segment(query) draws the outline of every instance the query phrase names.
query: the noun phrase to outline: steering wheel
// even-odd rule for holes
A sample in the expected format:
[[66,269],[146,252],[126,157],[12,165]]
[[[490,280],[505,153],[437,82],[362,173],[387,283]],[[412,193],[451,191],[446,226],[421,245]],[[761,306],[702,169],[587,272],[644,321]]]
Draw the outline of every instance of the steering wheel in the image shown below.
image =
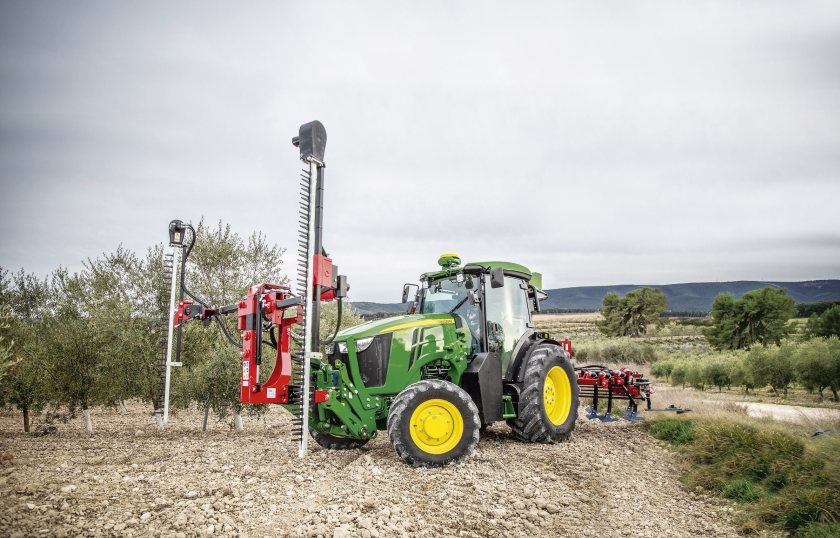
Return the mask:
[[478,316],[474,315],[470,316],[470,315],[465,316],[457,313],[452,315],[460,321],[456,324],[465,328],[470,332],[472,349],[477,350],[479,345],[478,332],[479,325]]

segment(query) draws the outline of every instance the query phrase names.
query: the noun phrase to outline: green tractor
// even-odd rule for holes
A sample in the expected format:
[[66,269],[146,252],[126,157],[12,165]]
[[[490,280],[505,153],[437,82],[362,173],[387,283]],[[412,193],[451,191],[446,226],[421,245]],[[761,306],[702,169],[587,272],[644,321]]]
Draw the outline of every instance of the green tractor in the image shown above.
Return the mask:
[[517,440],[553,443],[568,439],[574,429],[578,406],[578,387],[570,357],[561,344],[534,330],[531,313],[539,310],[541,275],[515,263],[492,261],[461,264],[459,257],[448,253],[439,258],[440,269],[420,276],[421,285],[405,284],[402,301],[409,304],[407,315],[372,321],[341,331],[326,347],[324,361],[313,369],[316,388],[335,395],[315,406],[309,420],[310,433],[321,446],[332,449],[356,449],[375,437],[379,430],[385,430],[400,458],[415,466],[439,466],[464,459],[472,453],[484,428],[497,421],[506,420]]
[[[485,426],[506,419],[516,438],[530,442],[565,441],[574,429],[578,406],[578,385],[567,348],[534,329],[531,316],[545,295],[541,290],[541,276],[518,264],[492,261],[461,264],[458,255],[445,254],[438,261],[441,269],[421,275],[420,284],[405,284],[402,301],[409,304],[407,315],[372,321],[336,333],[322,341],[319,323],[320,302],[338,300],[339,317],[349,286],[323,248],[324,162],[326,131],[319,121],[302,124],[293,142],[306,166],[300,176],[301,189],[296,293],[286,284],[260,283],[250,287],[245,297],[230,305],[214,306],[186,288],[187,259],[197,238],[192,226],[177,219],[169,223],[170,253],[164,259],[170,307],[160,366],[159,425],[167,424],[171,367],[181,365],[182,328],[189,320],[216,321],[227,339],[241,350],[240,401],[244,404],[280,404],[292,413],[300,457],[305,455],[310,434],[321,446],[332,449],[357,449],[385,430],[400,457],[414,466],[437,466],[461,460],[472,453]],[[261,375],[262,359],[271,348],[277,354],[269,376]],[[236,314],[239,339],[220,318]]]

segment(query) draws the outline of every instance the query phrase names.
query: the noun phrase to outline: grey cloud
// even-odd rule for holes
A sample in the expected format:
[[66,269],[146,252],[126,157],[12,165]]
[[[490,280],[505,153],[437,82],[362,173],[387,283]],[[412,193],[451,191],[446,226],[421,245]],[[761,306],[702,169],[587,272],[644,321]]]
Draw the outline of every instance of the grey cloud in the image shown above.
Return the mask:
[[840,70],[840,9],[834,2],[761,2],[581,4],[545,2],[526,9],[511,3],[427,3],[415,6],[390,3],[248,4],[180,2],[138,5],[91,2],[72,6],[60,2],[0,4],[0,265],[45,272],[61,264],[78,269],[81,259],[123,245],[138,250],[163,239],[169,218],[225,220],[243,234],[259,229],[284,247],[294,245],[297,158],[289,140],[299,124],[317,117],[328,127],[326,243],[360,300],[393,300],[402,283],[431,268],[440,252],[454,250],[467,259],[508,258],[544,271],[548,286],[701,280],[830,278],[840,276],[837,200],[840,196]]

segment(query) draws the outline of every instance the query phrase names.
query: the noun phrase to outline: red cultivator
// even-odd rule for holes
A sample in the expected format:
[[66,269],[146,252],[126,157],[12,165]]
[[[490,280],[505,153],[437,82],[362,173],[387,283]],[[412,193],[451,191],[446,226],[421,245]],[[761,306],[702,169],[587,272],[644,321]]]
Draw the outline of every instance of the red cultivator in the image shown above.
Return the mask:
[[[588,418],[598,418],[602,420],[610,420],[614,400],[628,400],[628,407],[625,413],[625,417],[632,420],[637,418],[638,406],[640,401],[645,402],[647,410],[651,410],[651,396],[654,391],[651,381],[645,378],[642,373],[623,367],[615,371],[603,365],[589,365],[575,368],[578,375],[577,380],[580,398],[592,398],[592,406],[588,410]],[[607,403],[606,413],[602,416],[598,415],[599,400],[606,399]]]
[[[606,422],[618,420],[612,415],[614,400],[623,400],[628,402],[627,408],[624,412],[624,417],[629,420],[644,420],[638,415],[639,407],[639,402],[644,402],[646,411],[674,412],[680,414],[691,410],[672,405],[659,409],[652,409],[652,403],[651,396],[654,392],[653,383],[640,372],[624,367],[614,370],[604,365],[588,365],[574,368],[577,373],[578,394],[580,399],[588,398],[592,400],[592,405],[587,408],[587,418],[600,420]],[[566,339],[558,342],[571,358],[573,353],[571,340]],[[604,399],[607,403],[604,415],[598,415],[599,405]]]

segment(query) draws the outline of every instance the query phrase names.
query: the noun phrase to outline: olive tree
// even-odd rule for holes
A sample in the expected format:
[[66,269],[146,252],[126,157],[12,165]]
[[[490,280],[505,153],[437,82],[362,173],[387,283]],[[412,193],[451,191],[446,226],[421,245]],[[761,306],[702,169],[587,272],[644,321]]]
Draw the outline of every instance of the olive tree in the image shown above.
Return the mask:
[[730,378],[733,385],[744,388],[745,393],[748,393],[755,388],[756,384],[754,373],[744,356],[740,356],[732,362],[730,366]]
[[50,328],[43,320],[44,304],[48,296],[47,283],[34,275],[26,274],[22,271],[10,278],[8,272],[0,267],[0,352],[3,360],[0,369],[0,401],[7,405],[14,405],[22,414],[24,432],[30,432],[31,413],[40,411],[44,406],[47,395],[41,381],[42,373],[47,356],[44,340],[39,336]]
[[796,380],[793,357],[795,352],[793,345],[788,342],[779,347],[757,347],[750,350],[746,357],[746,365],[751,371],[756,387],[770,385],[777,394],[781,391],[786,398],[790,384]]
[[91,314],[89,301],[92,295],[91,281],[85,273],[70,273],[62,268],[52,273],[51,290],[53,312],[48,320],[52,327],[43,336],[50,352],[50,359],[45,365],[46,375],[51,404],[66,405],[71,412],[81,409],[85,430],[93,432],[91,406],[107,402],[107,391],[103,390],[103,375],[101,369],[106,351],[102,346],[102,336],[98,331],[99,327]]
[[732,383],[731,378],[731,374],[730,363],[724,360],[711,360],[704,365],[702,373],[705,383],[717,387],[719,392],[722,392],[722,387],[725,386],[729,387]]

